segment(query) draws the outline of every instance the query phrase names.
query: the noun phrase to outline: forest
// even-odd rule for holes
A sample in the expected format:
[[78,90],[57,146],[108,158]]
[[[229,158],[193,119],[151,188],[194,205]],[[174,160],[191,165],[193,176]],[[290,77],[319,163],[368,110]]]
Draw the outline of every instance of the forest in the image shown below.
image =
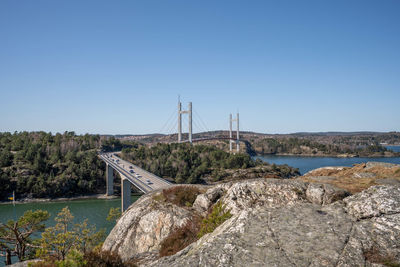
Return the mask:
[[[6,200],[15,191],[16,199],[27,198],[55,198],[104,193],[105,187],[105,165],[98,157],[98,151],[122,151],[121,156],[125,159],[159,176],[168,178],[177,183],[198,183],[217,182],[234,175],[235,170],[251,170],[251,177],[261,177],[267,173],[275,177],[282,177],[286,178],[298,175],[298,171],[288,166],[270,165],[259,160],[254,160],[246,153],[231,154],[211,145],[169,144],[161,144],[145,145],[132,141],[121,141],[112,136],[88,135],[77,135],[73,132],[67,132],[54,134],[43,132],[16,132],[14,133],[0,133],[0,200]],[[246,178],[250,173],[241,173],[241,178]],[[260,169],[253,171],[256,167]]]
[[0,133],[0,200],[4,200],[8,197],[15,191],[17,199],[26,197],[33,198],[44,198],[67,197],[84,194],[92,194],[102,192],[105,186],[104,175],[104,164],[97,156],[97,149],[109,150],[120,149],[122,146],[118,139],[111,137],[102,137],[98,135],[77,135],[73,132],[58,133],[54,135],[50,133],[40,132],[17,132],[13,133]]
[[342,154],[349,154],[362,157],[381,156],[396,156],[397,153],[392,152],[375,141],[364,145],[356,145],[347,143],[344,141],[350,142],[342,136],[340,141],[338,140],[332,143],[328,142],[316,141],[308,137],[301,138],[295,137],[290,137],[288,138],[254,138],[251,142],[253,150],[258,154],[262,155],[269,154],[291,154],[296,155],[335,156]]
[[214,182],[221,180],[229,175],[230,171],[241,170],[251,170],[257,166],[259,172],[265,172],[259,174],[269,174],[275,177],[289,178],[287,177],[298,175],[298,170],[284,165],[270,165],[260,160],[254,160],[248,154],[242,153],[232,154],[219,149],[214,146],[198,144],[199,145],[191,145],[187,143],[177,144],[178,143],[168,144],[163,144],[159,143],[149,147],[149,146],[138,144],[130,148],[124,148],[121,155],[123,159],[130,161],[142,168],[164,178],[172,178],[175,183],[205,183],[209,181]]

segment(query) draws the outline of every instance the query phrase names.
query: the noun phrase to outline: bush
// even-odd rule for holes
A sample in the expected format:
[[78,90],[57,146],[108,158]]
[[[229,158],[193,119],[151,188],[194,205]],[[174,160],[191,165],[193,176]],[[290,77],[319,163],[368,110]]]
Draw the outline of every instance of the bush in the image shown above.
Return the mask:
[[173,231],[161,242],[159,255],[162,257],[172,255],[183,249],[192,243],[196,241],[198,237],[197,235],[199,231],[200,227],[200,220],[197,216],[189,220],[181,227],[177,228]]
[[385,255],[381,253],[377,247],[373,247],[368,250],[364,252],[364,255],[365,259],[371,263],[381,264],[385,266],[394,267],[400,267],[400,263],[396,261],[395,257],[394,257],[390,255]]
[[94,250],[92,251],[84,254],[85,266],[92,267],[134,267],[137,265],[131,262],[123,262],[119,255],[118,254],[114,252],[104,251],[98,251]]
[[200,189],[197,188],[193,186],[177,186],[165,189],[162,191],[164,199],[169,202],[179,206],[192,206],[197,196],[201,193]]
[[198,236],[199,237],[212,232],[220,225],[227,220],[232,217],[230,210],[226,210],[226,206],[221,202],[217,202],[213,207],[211,212],[201,223],[201,227]]

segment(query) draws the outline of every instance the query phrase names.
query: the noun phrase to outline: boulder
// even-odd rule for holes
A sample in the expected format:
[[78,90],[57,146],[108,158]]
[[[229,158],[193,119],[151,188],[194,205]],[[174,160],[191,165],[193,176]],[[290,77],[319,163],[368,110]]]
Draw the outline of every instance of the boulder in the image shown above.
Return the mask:
[[327,170],[334,171],[340,171],[345,169],[349,167],[341,166],[328,166],[326,167],[322,167],[315,169],[312,170],[304,174],[305,175],[312,175],[313,173]]
[[300,181],[281,179],[271,179],[257,179],[247,180],[229,184],[224,195],[221,200],[226,206],[232,214],[238,214],[240,211],[256,207],[278,207],[290,205],[300,202],[306,202],[305,192],[307,187],[305,183]]
[[207,192],[198,196],[193,204],[193,208],[197,211],[204,216],[205,215],[206,215],[211,206],[221,197],[224,192],[223,188],[219,186],[217,186],[205,191]]
[[118,253],[124,261],[136,257],[142,257],[142,254],[154,252],[158,254],[162,240],[168,236],[173,229],[181,226],[193,217],[193,212],[185,208],[170,204],[170,203],[158,200],[157,196],[161,192],[154,192],[143,196],[127,209],[123,214],[104,242],[102,249]]
[[380,185],[378,186],[373,186],[359,193],[344,199],[346,206],[346,211],[356,219],[358,220],[368,218],[380,216],[382,215],[400,213],[400,187],[396,186]]
[[350,195],[350,193],[344,189],[340,189],[332,185],[328,184],[325,184],[309,183],[306,192],[306,196],[308,200],[312,203],[318,204],[321,205],[326,205],[342,199]]

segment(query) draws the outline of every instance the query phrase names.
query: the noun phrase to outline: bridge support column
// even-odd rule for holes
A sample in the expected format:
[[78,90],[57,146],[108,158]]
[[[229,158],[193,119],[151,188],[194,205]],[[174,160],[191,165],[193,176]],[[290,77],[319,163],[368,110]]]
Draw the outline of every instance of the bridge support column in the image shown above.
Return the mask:
[[232,114],[230,114],[230,120],[229,118],[230,123],[229,136],[230,140],[229,138],[229,149],[230,153],[232,150]]
[[189,120],[189,142],[192,143],[192,102],[189,102],[188,108]]
[[129,180],[127,179],[121,179],[121,201],[122,212],[125,212],[123,211],[127,210],[131,203],[131,185]]
[[236,142],[237,146],[237,151],[239,154],[240,149],[240,145],[239,142],[240,138],[239,129],[239,113],[237,113],[236,121],[237,127],[237,144]]
[[110,165],[106,163],[106,195],[109,196],[113,195],[113,180],[114,178],[113,169]]

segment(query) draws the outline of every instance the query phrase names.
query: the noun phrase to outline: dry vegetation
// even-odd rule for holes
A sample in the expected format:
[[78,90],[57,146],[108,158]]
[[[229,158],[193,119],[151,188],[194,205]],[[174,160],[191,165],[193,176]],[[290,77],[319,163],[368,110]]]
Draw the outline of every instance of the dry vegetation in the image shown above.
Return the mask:
[[160,250],[159,254],[161,257],[166,256],[173,255],[186,247],[197,240],[197,234],[200,229],[200,217],[195,216],[189,220],[181,227],[177,228],[168,235],[168,237],[163,240],[160,246]]
[[[216,202],[209,210],[207,215],[203,217],[196,213],[181,226],[176,228],[164,239],[160,245],[160,251],[159,253],[160,257],[173,255],[199,239],[203,235],[213,232],[217,227],[232,216],[229,210],[226,210],[224,205],[220,202]],[[199,195],[205,191],[194,186],[176,186],[164,190],[161,192],[153,196],[153,200],[160,202],[168,202],[190,210],[196,198]]]
[[307,182],[320,182],[319,177],[326,177],[329,179],[324,179],[323,183],[328,183],[347,190],[352,193],[356,193],[368,188],[369,187],[375,185],[380,184],[380,180],[385,179],[389,179],[396,180],[400,182],[400,166],[384,166],[380,165],[369,167],[364,163],[360,164],[357,164],[352,167],[348,167],[340,169],[324,169],[324,168],[315,170],[301,177],[300,179]]
[[152,199],[159,201],[166,201],[181,207],[191,207],[193,204],[196,198],[199,194],[203,193],[200,189],[194,186],[176,186],[169,188],[165,189],[159,194],[154,195]]
[[379,264],[390,267],[400,267],[400,263],[398,262],[396,262],[396,258],[394,256],[390,255],[384,255],[375,247],[373,247],[367,251],[364,252],[364,256],[366,260],[372,263]]

